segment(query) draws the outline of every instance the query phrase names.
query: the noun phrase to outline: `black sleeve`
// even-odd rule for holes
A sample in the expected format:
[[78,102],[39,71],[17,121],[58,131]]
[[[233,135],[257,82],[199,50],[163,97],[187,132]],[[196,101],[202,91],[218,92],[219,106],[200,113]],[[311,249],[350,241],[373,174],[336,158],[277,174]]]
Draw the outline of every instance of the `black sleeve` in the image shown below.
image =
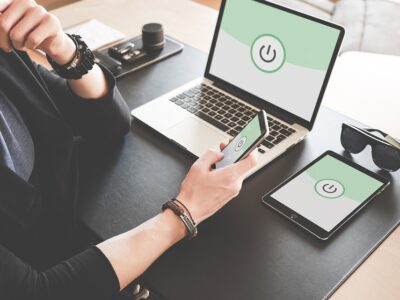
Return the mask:
[[[130,112],[116,85],[115,79],[111,72],[100,65],[106,77],[109,88],[109,93],[102,98],[94,100],[81,98],[72,91],[68,85],[68,81],[49,71],[40,65],[35,64],[38,72],[50,93],[52,98],[67,122],[72,127],[75,135],[92,140],[105,141],[121,138],[129,131],[131,122]],[[92,89],[96,89],[95,85]]]
[[97,247],[92,247],[68,260],[61,263],[43,272],[39,272],[23,262],[7,249],[0,245],[0,299],[21,300],[61,300],[72,299],[76,300],[83,299],[108,300],[113,299],[128,299],[119,292],[119,285],[117,277],[109,261]]

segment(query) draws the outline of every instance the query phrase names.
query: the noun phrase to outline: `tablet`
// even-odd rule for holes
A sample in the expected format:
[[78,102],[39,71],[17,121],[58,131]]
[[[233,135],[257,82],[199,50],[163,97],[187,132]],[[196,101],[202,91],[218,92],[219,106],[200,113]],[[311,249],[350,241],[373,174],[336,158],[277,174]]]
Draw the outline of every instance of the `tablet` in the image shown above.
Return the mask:
[[389,180],[350,161],[332,151],[328,151],[316,159],[307,166],[268,193],[263,198],[263,203],[275,210],[320,239],[326,240],[345,223],[350,219],[377,195],[389,184]]

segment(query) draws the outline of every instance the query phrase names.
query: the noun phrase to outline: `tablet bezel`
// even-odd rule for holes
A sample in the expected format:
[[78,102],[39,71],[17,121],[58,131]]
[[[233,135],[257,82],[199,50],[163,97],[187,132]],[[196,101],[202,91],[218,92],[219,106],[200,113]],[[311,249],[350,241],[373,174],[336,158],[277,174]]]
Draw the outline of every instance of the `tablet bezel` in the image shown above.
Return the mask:
[[[376,196],[380,194],[390,183],[389,179],[375,173],[332,151],[326,151],[303,168],[277,186],[262,197],[262,203],[270,207],[290,220],[295,223],[321,240],[326,240],[329,238],[350,219],[365,206]],[[344,218],[329,232],[319,226],[283,204],[275,199],[270,195],[284,186],[327,155],[331,156],[377,180],[383,184],[379,189],[372,194],[369,198],[364,201]]]

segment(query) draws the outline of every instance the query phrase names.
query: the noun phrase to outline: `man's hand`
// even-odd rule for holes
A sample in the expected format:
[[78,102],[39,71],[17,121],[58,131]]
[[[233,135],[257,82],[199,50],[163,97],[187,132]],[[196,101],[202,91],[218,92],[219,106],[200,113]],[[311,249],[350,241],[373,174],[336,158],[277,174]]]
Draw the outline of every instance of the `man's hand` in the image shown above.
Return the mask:
[[0,48],[7,52],[11,52],[13,47],[24,52],[28,49],[40,49],[50,56],[55,61],[60,64],[66,64],[74,57],[76,49],[74,42],[63,32],[59,21],[56,17],[49,13],[41,6],[32,0],[0,0]]
[[[199,223],[212,215],[225,205],[230,200],[239,194],[245,176],[250,170],[256,166],[257,160],[256,152],[251,153],[248,157],[236,163],[214,171],[211,167],[217,162],[223,158],[223,153],[210,150],[195,162],[183,182],[177,199],[184,203],[192,215],[196,223]],[[221,144],[221,149],[224,148],[225,144]]]

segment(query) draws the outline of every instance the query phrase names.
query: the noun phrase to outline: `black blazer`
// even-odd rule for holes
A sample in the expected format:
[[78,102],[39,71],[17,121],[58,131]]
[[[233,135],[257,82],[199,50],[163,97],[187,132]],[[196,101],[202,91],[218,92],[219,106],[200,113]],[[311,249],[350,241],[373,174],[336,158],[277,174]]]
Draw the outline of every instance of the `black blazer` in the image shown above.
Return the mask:
[[66,81],[31,61],[26,53],[14,51],[8,54],[0,50],[0,97],[6,95],[18,109],[25,121],[33,139],[35,151],[35,162],[33,174],[30,180],[26,182],[5,166],[0,163],[0,220],[6,220],[10,223],[21,228],[29,226],[46,213],[72,216],[75,210],[78,188],[78,162],[77,157],[78,141],[82,140],[105,144],[122,137],[130,130],[130,116],[128,108],[115,85],[115,80],[111,73],[104,69],[109,85],[110,91],[104,98],[97,100],[82,99],[71,91]]

